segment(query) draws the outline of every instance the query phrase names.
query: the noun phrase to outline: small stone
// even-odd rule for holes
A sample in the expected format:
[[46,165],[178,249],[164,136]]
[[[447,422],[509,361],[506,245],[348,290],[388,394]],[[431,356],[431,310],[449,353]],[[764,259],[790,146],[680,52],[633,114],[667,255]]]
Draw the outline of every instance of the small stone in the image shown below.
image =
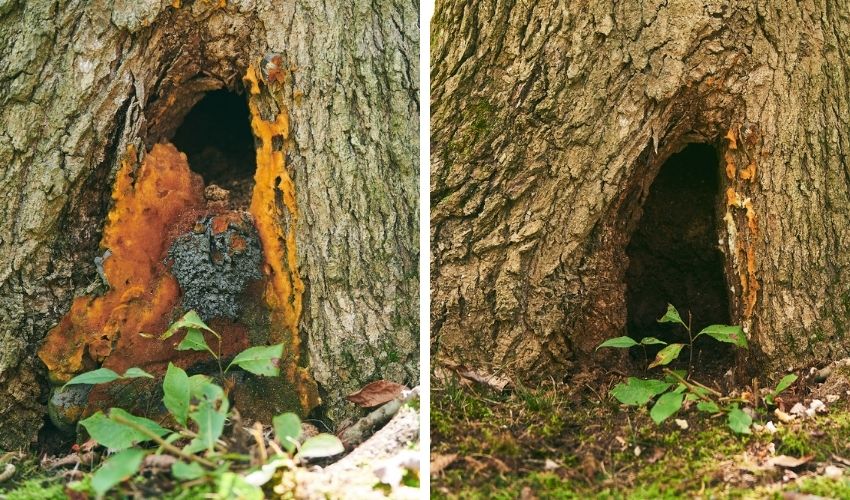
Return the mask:
[[641,455],[642,450],[640,446],[635,446],[634,451],[633,451],[635,456],[638,457]]
[[806,409],[805,412],[808,417],[813,417],[817,413],[824,413],[827,411],[826,406],[822,401],[818,399],[814,399],[810,404],[809,408]]
[[76,384],[67,386],[59,386],[54,389],[48,402],[48,414],[52,422],[60,431],[70,433],[74,431],[77,423],[86,407],[88,400],[88,394],[93,386],[86,384]]
[[800,417],[804,416],[806,412],[806,408],[803,404],[798,402],[791,408],[790,413],[793,415],[800,416]]
[[832,404],[840,399],[839,395],[830,394],[825,396],[826,401],[828,404]]
[[765,423],[764,429],[771,434],[775,434],[777,432],[777,428],[776,427],[772,421],[768,421],[766,425]]
[[683,419],[675,419],[675,423],[680,429],[684,430],[688,429],[689,426],[687,421]]
[[824,471],[824,476],[831,479],[835,479],[840,478],[843,474],[843,469],[833,465],[828,465]]

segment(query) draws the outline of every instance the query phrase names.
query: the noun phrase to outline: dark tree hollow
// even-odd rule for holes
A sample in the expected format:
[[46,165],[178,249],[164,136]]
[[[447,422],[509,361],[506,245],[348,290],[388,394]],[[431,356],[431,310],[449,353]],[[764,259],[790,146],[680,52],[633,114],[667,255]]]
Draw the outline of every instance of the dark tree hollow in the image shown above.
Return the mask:
[[206,185],[215,184],[231,192],[231,198],[236,206],[247,207],[250,197],[256,165],[254,139],[250,126],[250,114],[245,97],[226,90],[222,89],[209,92],[191,109],[174,135],[172,142],[178,149],[186,154],[191,169],[201,175]]
[[[626,276],[627,326],[629,336],[638,339],[652,336],[670,342],[687,342],[687,334],[681,326],[657,323],[669,302],[676,307],[686,323],[692,318],[692,329],[694,334],[707,325],[730,323],[730,307],[724,270],[724,254],[719,250],[718,239],[719,235],[717,210],[720,184],[718,158],[714,148],[704,144],[691,144],[665,162],[651,186],[642,207],[642,213],[626,249],[629,260]],[[732,348],[711,339],[697,341],[694,357],[696,367],[728,368]]]

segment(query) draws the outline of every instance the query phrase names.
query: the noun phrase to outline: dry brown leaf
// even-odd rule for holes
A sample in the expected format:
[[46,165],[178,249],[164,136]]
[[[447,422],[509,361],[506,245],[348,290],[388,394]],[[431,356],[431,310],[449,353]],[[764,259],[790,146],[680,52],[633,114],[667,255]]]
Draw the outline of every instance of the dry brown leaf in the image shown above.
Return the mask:
[[647,462],[651,464],[655,463],[662,458],[665,454],[665,450],[661,448],[655,448],[651,456],[647,458]]
[[519,498],[519,500],[538,500],[538,496],[534,492],[529,486],[525,486],[521,491]]
[[434,476],[438,475],[447,467],[457,460],[458,456],[457,454],[448,454],[444,455],[442,454],[432,453],[430,459],[430,467],[431,475]]
[[776,466],[786,468],[796,468],[810,461],[813,457],[813,455],[798,458],[785,455],[779,455],[768,460],[767,465],[772,466]]
[[511,469],[506,463],[499,459],[492,456],[488,458],[494,466],[498,469],[500,473],[505,474],[510,473]]
[[472,473],[473,476],[478,474],[481,471],[487,468],[487,464],[474,458],[469,456],[466,456],[462,459],[467,462],[473,470]]
[[347,400],[361,407],[368,408],[378,406],[388,402],[399,396],[405,390],[409,390],[406,386],[393,382],[385,380],[379,380],[368,384],[358,391],[346,396]]
[[441,384],[446,385],[452,381],[454,377],[454,372],[450,369],[446,367],[442,366],[436,366],[433,371],[433,376],[435,380]]
[[493,374],[483,374],[474,370],[460,369],[457,373],[462,377],[488,386],[500,392],[504,390],[511,382],[508,378]]

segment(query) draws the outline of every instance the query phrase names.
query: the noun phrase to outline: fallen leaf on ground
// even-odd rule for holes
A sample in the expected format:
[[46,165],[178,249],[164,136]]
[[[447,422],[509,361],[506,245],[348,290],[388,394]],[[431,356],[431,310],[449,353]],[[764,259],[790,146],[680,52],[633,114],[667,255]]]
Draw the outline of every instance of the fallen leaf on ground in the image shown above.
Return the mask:
[[492,374],[483,374],[473,370],[462,370],[458,370],[458,374],[462,377],[488,386],[500,392],[504,390],[511,382],[508,378]]
[[501,460],[495,457],[488,457],[492,464],[498,469],[500,473],[505,474],[511,472],[511,468],[507,464]]
[[406,386],[393,382],[385,380],[379,380],[368,384],[359,390],[347,396],[346,399],[351,402],[365,408],[374,407],[388,402],[399,396],[403,391],[408,389]]
[[767,464],[771,466],[776,466],[786,468],[796,468],[810,461],[813,456],[807,456],[798,458],[785,455],[779,455],[768,460]]
[[835,479],[840,478],[843,474],[843,469],[833,465],[830,465],[825,468],[824,472],[824,476],[828,478]]
[[431,475],[435,476],[441,473],[446,467],[450,465],[457,460],[458,456],[457,454],[448,454],[444,455],[442,454],[432,453],[430,459],[430,467]]
[[558,463],[552,460],[547,458],[544,463],[544,471],[548,471],[547,472],[556,470],[561,467]]
[[526,486],[521,490],[519,500],[537,500],[538,498],[531,488],[532,487]]
[[655,463],[662,458],[665,454],[665,450],[659,447],[654,449],[653,453],[647,460],[648,463],[653,464]]

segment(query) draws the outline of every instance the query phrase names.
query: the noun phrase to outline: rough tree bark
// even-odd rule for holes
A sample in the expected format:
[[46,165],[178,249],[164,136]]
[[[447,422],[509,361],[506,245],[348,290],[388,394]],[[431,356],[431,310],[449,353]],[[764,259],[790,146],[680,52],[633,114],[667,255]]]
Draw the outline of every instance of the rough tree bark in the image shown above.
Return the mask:
[[153,144],[169,140],[190,108],[209,90],[223,88],[248,94],[243,78],[269,51],[282,55],[284,83],[270,89],[264,85],[252,100],[265,120],[289,119],[289,132],[283,147],[299,210],[294,230],[297,268],[281,264],[304,283],[300,318],[301,362],[318,385],[329,418],[340,419],[354,411],[341,397],[377,377],[415,384],[418,377],[418,190],[418,4],[393,0],[321,2],[223,1],[39,1],[0,1],[0,448],[21,448],[32,440],[43,423],[49,388],[45,368],[35,354],[45,336],[68,310],[74,297],[88,293],[98,277],[93,258],[104,251],[98,248],[115,176],[122,160],[135,145],[139,162]]
[[743,325],[752,345],[748,355],[737,357],[737,367],[759,370],[797,368],[847,354],[850,349],[850,127],[850,60],[850,9],[847,2],[671,0],[636,2],[517,2],[437,0],[432,47],[432,159],[431,163],[432,343],[438,360],[507,370],[519,376],[557,376],[594,357],[593,348],[604,339],[623,334],[626,321],[625,274],[628,261],[624,250],[639,218],[648,189],[664,161],[691,142],[715,146],[719,157],[718,237],[724,258],[732,321]]

